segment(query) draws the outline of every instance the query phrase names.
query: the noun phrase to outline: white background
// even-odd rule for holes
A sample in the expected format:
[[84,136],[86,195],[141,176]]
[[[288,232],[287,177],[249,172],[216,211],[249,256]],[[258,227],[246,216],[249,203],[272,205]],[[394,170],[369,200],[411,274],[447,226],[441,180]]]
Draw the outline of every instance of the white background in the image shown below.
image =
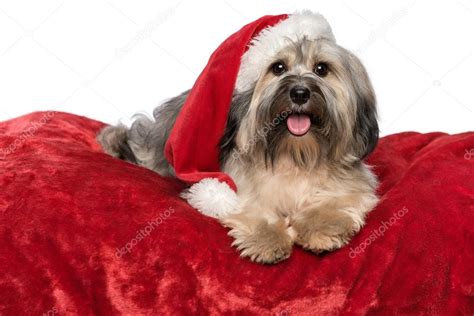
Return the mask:
[[247,23],[265,14],[291,13],[298,9],[310,9],[322,13],[329,20],[339,43],[353,51],[363,60],[371,77],[378,97],[382,135],[411,130],[424,132],[431,131],[460,132],[474,129],[474,58],[473,53],[474,31],[473,0],[429,1],[284,1],[197,1],[193,0],[173,1],[153,0],[149,1],[65,0],[0,1],[0,121],[38,110],[60,110],[79,114],[109,123],[115,123],[121,120],[127,124],[134,113],[142,111],[149,113],[161,101],[190,87],[213,51],[225,38]]

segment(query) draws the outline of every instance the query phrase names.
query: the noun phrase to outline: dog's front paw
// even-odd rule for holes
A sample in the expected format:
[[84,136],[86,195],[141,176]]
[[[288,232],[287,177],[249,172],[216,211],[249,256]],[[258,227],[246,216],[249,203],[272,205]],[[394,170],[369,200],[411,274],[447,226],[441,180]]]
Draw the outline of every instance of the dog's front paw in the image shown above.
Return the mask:
[[246,230],[235,227],[228,234],[235,239],[232,245],[237,247],[240,252],[241,256],[248,257],[253,261],[260,263],[271,264],[284,260],[290,256],[292,249],[293,242],[291,234],[286,227],[281,223],[274,225],[263,222],[251,230]]
[[313,251],[314,253],[319,254],[325,251],[332,251],[340,248],[347,244],[350,239],[350,236],[343,234],[329,234],[322,232],[315,231],[311,232],[307,232],[306,234],[298,235],[296,242],[297,244],[301,245],[304,249]]
[[330,251],[341,248],[349,242],[351,238],[359,229],[359,227],[348,214],[340,212],[327,212],[322,211],[318,212],[315,212],[296,221],[292,225],[297,234],[295,242],[304,248],[318,254],[325,251]]

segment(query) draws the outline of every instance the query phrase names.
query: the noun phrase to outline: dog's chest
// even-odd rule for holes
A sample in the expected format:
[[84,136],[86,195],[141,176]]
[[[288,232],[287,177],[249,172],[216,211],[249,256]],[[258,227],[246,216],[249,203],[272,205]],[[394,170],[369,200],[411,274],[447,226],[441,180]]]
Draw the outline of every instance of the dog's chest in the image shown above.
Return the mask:
[[304,172],[289,169],[291,170],[255,170],[235,179],[239,190],[239,196],[243,202],[243,208],[253,207],[268,210],[273,210],[285,215],[290,215],[309,208],[313,205],[319,202],[322,198],[324,189],[322,185],[323,183],[324,174]]

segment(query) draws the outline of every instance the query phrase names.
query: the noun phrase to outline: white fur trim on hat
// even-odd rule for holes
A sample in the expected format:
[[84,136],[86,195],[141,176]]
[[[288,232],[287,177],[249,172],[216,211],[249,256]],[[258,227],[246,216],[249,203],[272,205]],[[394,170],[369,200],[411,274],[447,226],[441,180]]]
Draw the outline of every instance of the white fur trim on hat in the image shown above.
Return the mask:
[[181,193],[181,197],[187,200],[190,205],[198,210],[205,215],[210,216],[215,218],[219,218],[225,215],[233,214],[239,212],[238,204],[240,203],[237,195],[230,187],[227,183],[221,182],[214,178],[205,178],[190,187]]
[[326,19],[321,14],[308,11],[304,11],[290,15],[288,18],[276,24],[261,31],[251,42],[248,49],[242,57],[241,64],[237,80],[236,87],[238,91],[244,91],[250,88],[253,83],[257,81],[264,68],[268,67],[274,56],[291,41],[295,41],[304,37],[310,40],[321,38],[325,38],[335,42],[335,39],[330,26]]

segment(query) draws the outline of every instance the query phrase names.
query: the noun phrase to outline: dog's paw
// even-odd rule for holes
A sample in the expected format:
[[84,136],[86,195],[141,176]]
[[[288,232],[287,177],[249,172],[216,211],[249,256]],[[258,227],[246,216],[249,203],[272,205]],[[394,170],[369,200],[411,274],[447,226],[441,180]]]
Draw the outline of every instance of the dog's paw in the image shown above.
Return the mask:
[[295,242],[303,248],[318,254],[327,251],[332,251],[340,248],[347,244],[355,233],[359,230],[358,225],[346,214],[339,212],[332,212],[330,213],[320,212],[310,217],[306,217],[293,223],[292,226],[295,230],[297,234]]
[[338,249],[342,247],[348,243],[350,239],[349,235],[329,235],[322,232],[315,231],[302,235],[298,235],[296,242],[298,244],[303,248],[311,251],[317,254],[327,251],[332,251]]
[[288,229],[282,225],[273,225],[263,222],[250,231],[244,231],[234,227],[228,234],[235,239],[232,245],[237,247],[242,257],[248,257],[253,261],[266,264],[273,264],[288,258],[290,255],[292,250],[293,240],[292,236]]

